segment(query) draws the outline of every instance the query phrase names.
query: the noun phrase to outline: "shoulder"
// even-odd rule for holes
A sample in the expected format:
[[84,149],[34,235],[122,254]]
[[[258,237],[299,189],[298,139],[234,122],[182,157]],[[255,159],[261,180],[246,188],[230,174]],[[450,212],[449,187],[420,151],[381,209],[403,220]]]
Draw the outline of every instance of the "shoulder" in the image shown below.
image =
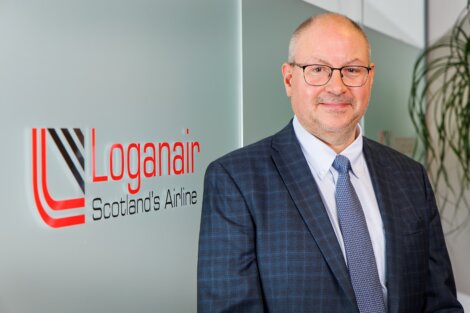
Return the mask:
[[377,166],[379,168],[386,169],[394,173],[395,175],[419,178],[421,179],[423,176],[427,176],[426,170],[422,164],[408,156],[389,147],[372,140],[364,137],[364,154],[367,161],[368,165]]
[[239,148],[224,155],[215,160],[208,166],[208,170],[214,167],[221,167],[230,172],[235,171],[242,171],[254,167],[258,164],[266,163],[270,159],[272,142],[274,136],[270,136],[259,141],[246,146],[241,148]]
[[215,160],[209,165],[207,170],[209,172],[215,168],[222,169],[234,175],[239,174],[255,173],[259,174],[264,172],[265,173],[273,170],[273,153],[280,148],[279,147],[288,143],[292,144],[295,137],[294,131],[291,122],[284,128],[275,134],[241,148],[235,150]]
[[210,163],[206,170],[204,178],[204,192],[205,196],[213,195],[217,196],[230,194],[231,195],[239,193],[244,194],[249,194],[265,185],[271,180],[270,177],[275,174],[275,166],[272,159],[271,146],[272,136],[231,152],[217,159]]
[[375,156],[380,157],[380,159],[399,164],[405,164],[411,166],[422,166],[420,163],[408,156],[388,146],[384,145],[366,137],[364,137],[364,150],[366,154],[370,154],[371,156]]

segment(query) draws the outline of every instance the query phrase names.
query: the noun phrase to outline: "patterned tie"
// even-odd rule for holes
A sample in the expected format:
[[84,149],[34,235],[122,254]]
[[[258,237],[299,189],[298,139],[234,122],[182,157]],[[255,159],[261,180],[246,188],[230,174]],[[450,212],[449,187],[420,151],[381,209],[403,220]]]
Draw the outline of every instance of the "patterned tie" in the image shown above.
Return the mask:
[[351,168],[349,159],[339,154],[333,162],[333,167],[338,171],[339,175],[336,185],[336,200],[339,224],[342,232],[349,272],[356,298],[357,304],[361,313],[386,313],[382,290],[378,274],[375,257],[364,214],[359,200],[350,180],[349,171]]

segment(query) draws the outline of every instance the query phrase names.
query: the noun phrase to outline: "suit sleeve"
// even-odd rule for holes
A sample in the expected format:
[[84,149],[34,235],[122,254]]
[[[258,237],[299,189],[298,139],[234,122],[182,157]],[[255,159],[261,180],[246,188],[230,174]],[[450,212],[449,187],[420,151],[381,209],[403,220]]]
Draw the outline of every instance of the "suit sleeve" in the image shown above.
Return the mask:
[[426,294],[426,313],[464,312],[462,307],[456,297],[456,291],[454,279],[442,228],[434,194],[426,174],[424,173],[426,195],[429,211],[429,259],[428,278]]
[[211,312],[263,312],[264,310],[255,251],[255,226],[246,201],[235,181],[219,163],[212,163],[207,169],[204,182],[204,192],[202,208],[198,261],[198,313]]

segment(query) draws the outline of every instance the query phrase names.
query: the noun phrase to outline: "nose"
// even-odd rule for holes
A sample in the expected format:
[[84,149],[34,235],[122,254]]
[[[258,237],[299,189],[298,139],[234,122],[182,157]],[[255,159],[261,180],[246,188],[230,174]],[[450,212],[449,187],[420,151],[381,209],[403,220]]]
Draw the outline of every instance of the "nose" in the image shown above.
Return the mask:
[[330,79],[326,85],[326,90],[331,93],[337,95],[343,94],[347,90],[347,86],[343,83],[340,70],[338,69],[333,69],[332,75]]

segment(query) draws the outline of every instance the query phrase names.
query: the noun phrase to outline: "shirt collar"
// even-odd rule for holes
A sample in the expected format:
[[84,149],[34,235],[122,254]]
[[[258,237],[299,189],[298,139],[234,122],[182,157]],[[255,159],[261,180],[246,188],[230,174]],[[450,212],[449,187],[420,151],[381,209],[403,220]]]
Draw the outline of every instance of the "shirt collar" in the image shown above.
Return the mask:
[[[311,166],[321,180],[326,176],[332,167],[332,164],[336,156],[336,152],[323,142],[309,132],[301,125],[296,116],[294,116],[293,125],[296,136],[299,141],[307,161]],[[358,123],[357,128],[358,134],[355,140],[344,150],[340,154],[347,157],[350,161],[353,175],[359,177],[364,173],[365,167],[365,160],[363,156],[363,132],[361,127]]]

